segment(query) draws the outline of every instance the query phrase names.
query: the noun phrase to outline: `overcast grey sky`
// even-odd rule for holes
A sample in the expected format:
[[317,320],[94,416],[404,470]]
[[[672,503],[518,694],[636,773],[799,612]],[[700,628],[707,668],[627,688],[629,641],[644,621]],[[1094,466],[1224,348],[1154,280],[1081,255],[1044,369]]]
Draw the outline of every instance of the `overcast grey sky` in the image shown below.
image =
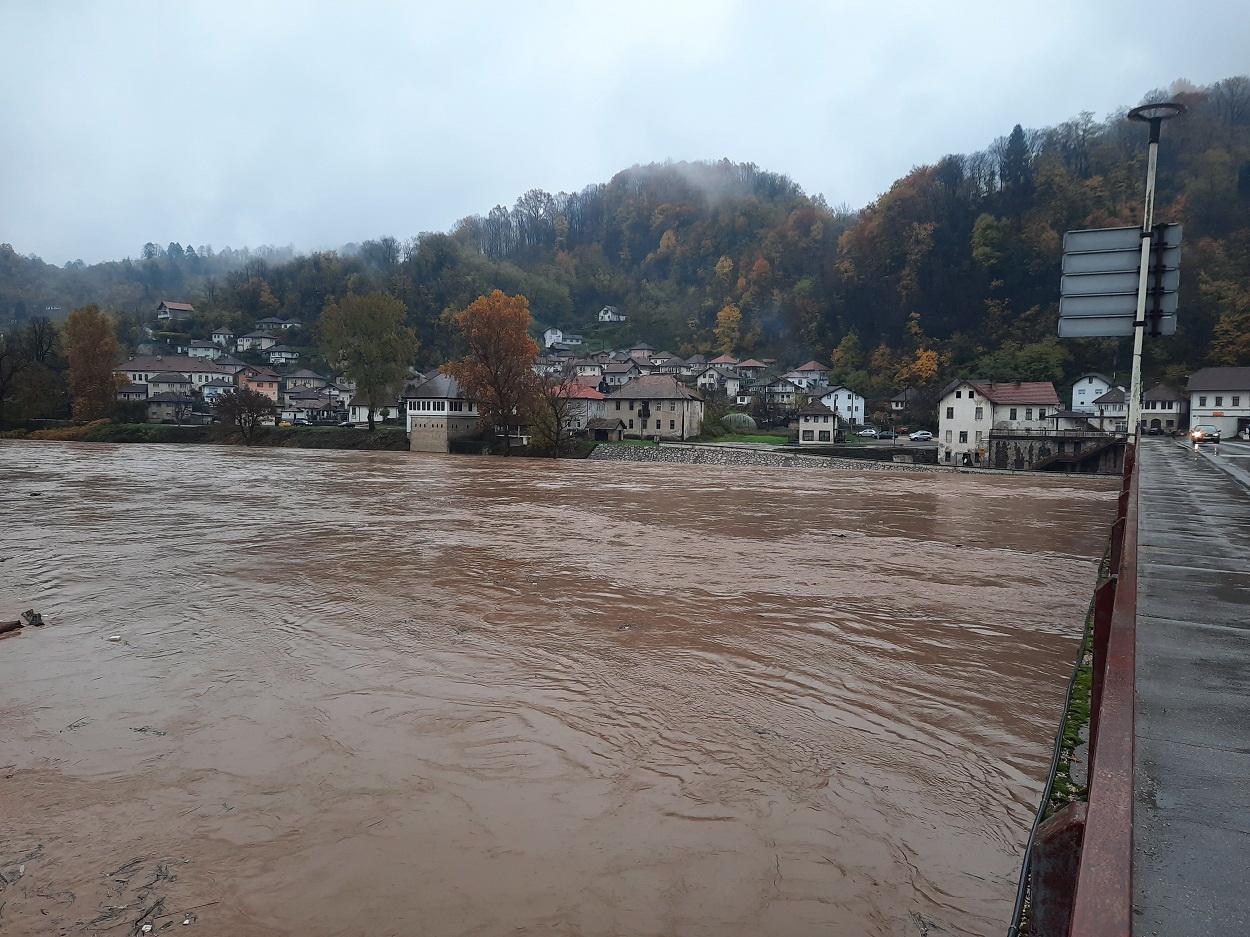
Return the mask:
[[1090,109],[1099,117],[1180,76],[1201,84],[1250,70],[1250,10],[1244,0],[1219,2],[861,3],[736,2],[510,3],[85,2],[0,1],[0,239],[55,263],[137,256],[143,242],[328,247],[376,236],[448,229],[459,217],[513,202],[525,189],[576,190],[638,162],[729,157],[788,174],[809,191],[859,208],[915,164],[982,148],[1014,125],[1045,126]]

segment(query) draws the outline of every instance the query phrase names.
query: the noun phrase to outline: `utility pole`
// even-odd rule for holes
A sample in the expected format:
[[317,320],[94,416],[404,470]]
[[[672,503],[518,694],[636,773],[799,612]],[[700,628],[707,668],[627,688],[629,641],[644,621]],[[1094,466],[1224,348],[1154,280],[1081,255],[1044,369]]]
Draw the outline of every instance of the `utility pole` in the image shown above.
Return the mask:
[[1141,367],[1144,337],[1146,326],[1146,301],[1150,291],[1151,253],[1154,230],[1154,211],[1158,152],[1162,122],[1184,112],[1184,105],[1168,102],[1139,106],[1129,111],[1129,119],[1148,123],[1150,127],[1144,212],[1142,227],[1136,311],[1133,327],[1133,346],[1127,440],[1129,445],[1136,445],[1140,435],[1142,382]]

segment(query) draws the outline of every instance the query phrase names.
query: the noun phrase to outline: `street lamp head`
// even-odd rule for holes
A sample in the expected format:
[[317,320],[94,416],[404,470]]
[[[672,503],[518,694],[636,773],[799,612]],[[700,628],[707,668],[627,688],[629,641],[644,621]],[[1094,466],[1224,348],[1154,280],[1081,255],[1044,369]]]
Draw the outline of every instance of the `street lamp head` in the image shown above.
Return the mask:
[[1165,120],[1183,114],[1186,109],[1184,105],[1177,102],[1160,102],[1138,106],[1130,110],[1127,115],[1129,119],[1145,122],[1152,122],[1158,120]]

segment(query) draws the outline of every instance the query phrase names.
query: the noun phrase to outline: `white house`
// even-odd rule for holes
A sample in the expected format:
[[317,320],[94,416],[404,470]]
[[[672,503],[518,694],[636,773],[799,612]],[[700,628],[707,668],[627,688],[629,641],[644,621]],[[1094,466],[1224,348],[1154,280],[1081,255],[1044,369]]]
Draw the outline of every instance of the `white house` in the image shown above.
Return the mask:
[[232,392],[235,388],[234,382],[225,377],[220,377],[200,386],[200,390],[204,401],[208,403],[212,403],[216,401],[218,397],[226,393]]
[[614,362],[604,365],[603,376],[606,383],[611,387],[618,387],[623,386],[635,378],[641,376],[642,372],[639,366],[633,360],[625,362]]
[[213,360],[220,358],[223,352],[220,346],[210,341],[196,340],[189,343],[187,353],[191,357]]
[[1075,380],[1072,386],[1071,405],[1070,409],[1074,411],[1093,414],[1098,412],[1093,402],[1116,386],[1110,379],[1099,373],[1088,373],[1082,375]]
[[267,352],[270,363],[277,365],[287,365],[295,362],[299,360],[300,356],[299,352],[285,345],[280,344],[269,348]]
[[[805,364],[784,374],[784,378],[804,389],[828,385],[828,369],[814,361],[810,361]],[[746,363],[738,366],[742,368]]]
[[206,359],[187,356],[157,355],[145,355],[133,357],[114,368],[114,373],[124,378],[132,384],[147,384],[159,374],[174,372],[180,373],[188,380],[193,388],[198,388],[216,379],[229,377],[229,371]]
[[615,306],[605,306],[598,312],[598,321],[601,323],[616,323],[627,321],[627,316],[619,312]]
[[[355,396],[350,401],[348,409],[348,420],[353,423],[368,423],[369,405],[367,400],[360,396]],[[375,422],[393,419],[397,419],[402,411],[401,401],[397,399],[391,402],[385,402],[373,409]]]
[[1030,431],[1041,435],[1051,429],[1049,416],[1060,408],[1059,399],[1051,382],[985,382],[957,380],[946,386],[939,403],[938,424],[939,460],[949,463],[977,464],[988,463],[991,430]]
[[188,318],[194,313],[194,306],[190,303],[163,301],[158,304],[156,316],[159,321],[166,322]]
[[1187,417],[1189,406],[1188,400],[1185,395],[1170,386],[1159,384],[1143,394],[1142,411],[1143,429],[1156,429],[1166,432],[1174,432],[1184,428],[1188,425]]
[[211,335],[211,341],[223,348],[228,348],[233,345],[235,336],[232,330],[227,327],[223,326],[214,330]]
[[799,445],[828,445],[835,441],[836,432],[839,416],[835,411],[821,403],[810,403],[798,411],[799,421]]
[[262,331],[253,331],[237,338],[236,351],[242,352],[254,349],[261,350],[266,350],[279,343],[272,333]]
[[787,408],[795,404],[797,396],[802,390],[791,381],[784,378],[776,378],[763,387],[763,391],[774,404]]
[[740,388],[744,382],[740,376],[729,368],[708,365],[696,377],[696,386],[703,392],[721,392],[730,397],[736,397]]
[[410,441],[410,451],[442,453],[449,452],[451,440],[472,434],[477,430],[480,414],[474,401],[467,398],[457,381],[449,375],[438,373],[420,384],[404,390],[402,398]]
[[577,359],[574,364],[576,374],[580,377],[589,377],[598,378],[602,377],[604,368],[603,364],[597,360],[589,359]]
[[849,388],[839,385],[831,387],[813,387],[808,396],[835,411],[842,420],[855,427],[865,422],[865,398]]
[[1216,367],[1200,369],[1191,375],[1188,382],[1190,425],[1213,425],[1220,430],[1223,437],[1227,439],[1250,427],[1250,367]]
[[914,388],[908,387],[891,397],[889,401],[892,413],[902,413],[917,402],[918,396]]

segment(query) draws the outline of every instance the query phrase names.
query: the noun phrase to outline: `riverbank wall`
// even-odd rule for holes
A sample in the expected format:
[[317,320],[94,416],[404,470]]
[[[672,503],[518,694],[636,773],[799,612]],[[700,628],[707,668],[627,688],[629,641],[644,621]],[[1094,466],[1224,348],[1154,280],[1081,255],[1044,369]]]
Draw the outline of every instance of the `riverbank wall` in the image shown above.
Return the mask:
[[950,468],[914,463],[903,463],[802,455],[743,447],[664,444],[656,446],[600,443],[589,456],[590,460],[682,464],[740,465],[790,468],[876,471],[951,472]]
[[[104,420],[78,425],[71,424],[38,429],[14,428],[0,431],[0,440],[9,439],[85,442],[237,445],[246,445],[237,430],[219,425],[201,426],[185,426],[162,424],[121,424]],[[409,448],[403,427],[381,426],[372,432],[348,427],[300,427],[260,427],[250,444],[257,447],[405,451]]]

